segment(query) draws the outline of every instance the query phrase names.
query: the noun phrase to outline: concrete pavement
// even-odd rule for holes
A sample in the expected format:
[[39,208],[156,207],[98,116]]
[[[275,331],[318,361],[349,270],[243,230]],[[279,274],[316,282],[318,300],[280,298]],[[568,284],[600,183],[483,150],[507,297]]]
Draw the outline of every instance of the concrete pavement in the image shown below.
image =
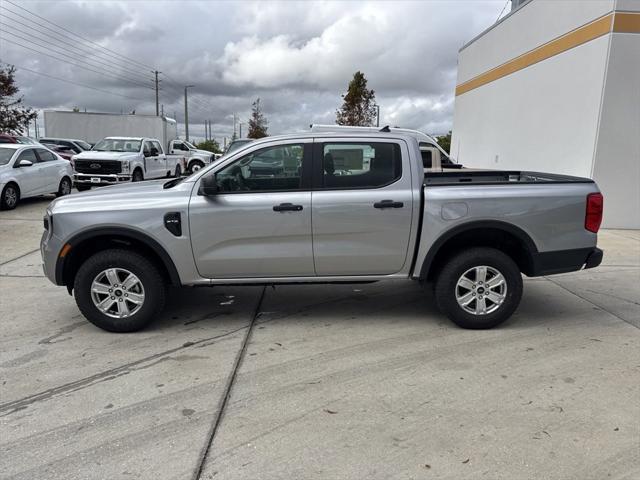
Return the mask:
[[[252,287],[172,290],[168,309],[151,328],[137,334],[119,335],[103,332],[84,320],[64,288],[52,286],[42,275],[38,247],[46,201],[39,198],[0,216],[0,478],[291,479],[419,478],[560,479],[640,478],[640,233],[636,231],[603,231],[599,243],[605,250],[605,265],[593,270],[525,281],[524,302],[506,325],[492,331],[467,331],[456,328],[436,310],[431,299],[417,283],[397,282],[362,285],[292,286],[270,288]],[[239,358],[243,341],[248,340],[246,352]]]

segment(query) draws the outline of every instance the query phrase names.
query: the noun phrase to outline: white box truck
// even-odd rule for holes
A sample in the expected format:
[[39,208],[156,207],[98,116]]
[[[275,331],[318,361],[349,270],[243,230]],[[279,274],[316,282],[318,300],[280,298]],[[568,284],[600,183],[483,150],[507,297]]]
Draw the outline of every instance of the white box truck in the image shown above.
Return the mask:
[[166,150],[170,141],[177,138],[177,121],[168,117],[149,115],[119,114],[65,111],[44,111],[46,137],[63,138],[77,138],[93,144],[107,137],[141,137],[154,138],[160,140]]

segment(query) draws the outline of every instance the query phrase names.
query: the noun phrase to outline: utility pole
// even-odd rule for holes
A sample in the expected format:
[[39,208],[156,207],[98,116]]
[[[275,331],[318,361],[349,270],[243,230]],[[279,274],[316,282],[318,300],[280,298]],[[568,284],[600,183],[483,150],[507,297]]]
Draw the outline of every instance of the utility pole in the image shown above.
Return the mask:
[[379,127],[380,123],[380,106],[376,104],[377,113],[376,120],[376,126]]
[[233,134],[232,139],[233,141],[236,137],[236,115],[234,112],[233,117]]
[[158,77],[159,71],[155,70],[153,73],[155,74],[155,92],[156,112],[156,116],[159,116],[159,81]]
[[210,134],[208,120],[205,120],[205,141],[207,141],[209,140],[209,136]]
[[184,98],[185,120],[185,136],[187,141],[189,141],[189,131],[188,112],[188,101],[187,94],[188,88],[191,88],[195,86],[193,85],[186,85],[184,88]]
[[239,138],[242,138],[242,128],[243,124],[241,121],[239,124]]
[[161,116],[165,117],[164,116],[164,106],[162,103],[161,108]]

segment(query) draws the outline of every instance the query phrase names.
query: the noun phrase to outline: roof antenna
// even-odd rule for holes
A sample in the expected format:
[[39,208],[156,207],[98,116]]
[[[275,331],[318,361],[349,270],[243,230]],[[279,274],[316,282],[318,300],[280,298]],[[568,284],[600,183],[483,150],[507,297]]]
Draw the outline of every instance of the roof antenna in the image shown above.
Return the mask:
[[385,126],[378,131],[381,132],[390,133],[390,129],[389,125],[387,125]]

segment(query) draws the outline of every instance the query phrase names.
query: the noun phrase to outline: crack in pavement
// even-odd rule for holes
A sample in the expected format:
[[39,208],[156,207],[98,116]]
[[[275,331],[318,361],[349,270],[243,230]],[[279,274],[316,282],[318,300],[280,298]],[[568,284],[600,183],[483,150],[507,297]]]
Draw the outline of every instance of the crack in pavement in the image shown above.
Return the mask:
[[22,258],[32,254],[41,250],[38,247],[37,249],[30,251],[19,256],[1,263],[0,262],[0,266],[3,266],[14,261]]
[[573,295],[581,299],[598,308],[607,313],[628,324],[640,329],[640,327],[634,324],[615,313],[600,305],[595,303],[589,299],[573,291],[567,287],[556,281],[546,276],[542,278],[544,278],[550,282],[558,286]]
[[193,474],[193,480],[199,480],[203,472],[207,458],[212,447],[218,429],[222,421],[227,404],[238,372],[245,356],[252,332],[260,312],[260,309],[266,293],[266,286],[264,286],[261,293],[253,313],[251,320],[239,351],[238,352],[219,402],[216,415],[206,438],[206,441],[199,456],[199,459]]
[[104,381],[108,381],[129,373],[137,366],[173,353],[207,342],[218,339],[223,338],[248,328],[249,324],[225,333],[191,342],[187,342],[180,346],[172,348],[102,372],[71,382],[55,387],[12,401],[0,404],[0,417],[8,416],[16,412],[24,409],[37,402],[43,401],[62,394],[72,392],[83,389]]

